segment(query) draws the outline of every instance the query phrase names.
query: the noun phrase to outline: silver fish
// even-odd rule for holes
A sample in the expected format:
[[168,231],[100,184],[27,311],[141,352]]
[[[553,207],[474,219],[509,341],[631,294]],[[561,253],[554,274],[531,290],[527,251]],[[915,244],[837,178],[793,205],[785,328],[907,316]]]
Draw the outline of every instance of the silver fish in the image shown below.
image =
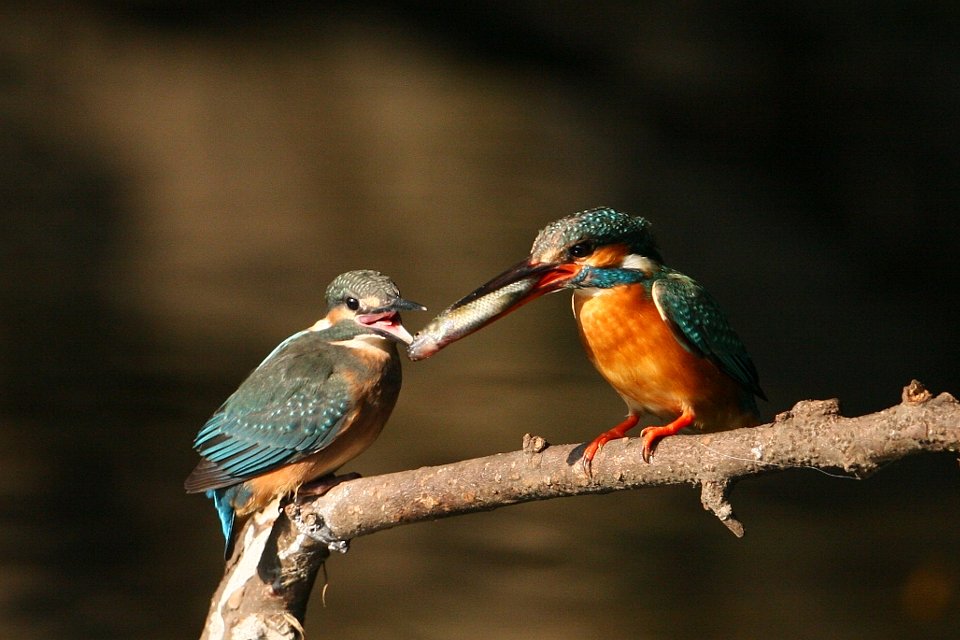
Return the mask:
[[425,359],[433,355],[446,346],[476,331],[512,310],[525,298],[529,296],[539,282],[539,275],[520,279],[497,288],[492,289],[486,285],[466,296],[443,311],[425,327],[417,333],[408,348],[408,357],[414,361]]

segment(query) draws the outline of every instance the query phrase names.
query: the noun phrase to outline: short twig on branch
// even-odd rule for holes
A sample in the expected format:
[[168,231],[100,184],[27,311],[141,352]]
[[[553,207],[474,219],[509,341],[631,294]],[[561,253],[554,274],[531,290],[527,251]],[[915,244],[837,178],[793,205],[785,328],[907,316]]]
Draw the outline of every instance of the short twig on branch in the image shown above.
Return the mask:
[[960,404],[946,392],[934,398],[915,380],[903,390],[903,402],[884,411],[853,418],[841,417],[837,400],[798,402],[791,410],[778,415],[772,424],[712,434],[667,438],[659,444],[651,464],[643,463],[639,438],[610,442],[594,461],[592,477],[586,477],[578,463],[583,445],[549,446],[541,437],[526,435],[520,451],[345,482],[321,497],[270,508],[251,520],[241,534],[236,552],[212,601],[202,638],[206,639],[301,638],[306,603],[318,571],[331,550],[345,551],[350,539],[405,524],[487,510],[535,500],[675,484],[700,485],[703,507],[710,510],[737,536],[743,536],[743,526],[736,518],[728,499],[733,483],[744,477],[799,467],[839,470],[863,478],[885,463],[919,452],[960,451]]

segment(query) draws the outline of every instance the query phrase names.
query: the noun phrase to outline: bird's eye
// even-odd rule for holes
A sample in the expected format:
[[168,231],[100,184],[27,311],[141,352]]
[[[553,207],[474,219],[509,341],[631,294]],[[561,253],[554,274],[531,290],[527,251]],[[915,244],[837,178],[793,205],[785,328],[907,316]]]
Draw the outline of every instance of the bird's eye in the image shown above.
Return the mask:
[[581,242],[571,246],[569,250],[569,255],[574,258],[581,258],[589,256],[595,250],[592,244],[588,242]]
[[359,301],[353,297],[348,297],[345,301],[347,307],[351,310],[355,311],[359,309],[360,305]]

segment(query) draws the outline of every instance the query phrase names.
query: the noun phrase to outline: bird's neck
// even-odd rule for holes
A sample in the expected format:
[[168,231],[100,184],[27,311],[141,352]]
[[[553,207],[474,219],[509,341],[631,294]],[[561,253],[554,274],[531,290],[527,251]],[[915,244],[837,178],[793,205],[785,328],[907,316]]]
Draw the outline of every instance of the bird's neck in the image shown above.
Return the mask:
[[[392,356],[397,353],[395,342],[371,331],[366,326],[349,319],[344,319],[331,324],[328,320],[321,320],[312,327],[327,342],[336,345],[368,352],[372,355],[380,353]],[[326,325],[321,325],[326,321]]]
[[584,265],[576,277],[571,281],[571,285],[578,289],[610,289],[624,285],[643,284],[649,287],[656,275],[662,270],[662,266],[648,259],[637,256],[629,256],[618,266],[611,266],[601,267],[589,265]]
[[327,316],[318,320],[315,324],[308,328],[308,331],[322,331],[330,328],[333,324]]
[[397,355],[396,343],[379,335],[364,333],[346,339],[333,341],[332,344],[358,350],[374,353],[381,353],[391,356]]

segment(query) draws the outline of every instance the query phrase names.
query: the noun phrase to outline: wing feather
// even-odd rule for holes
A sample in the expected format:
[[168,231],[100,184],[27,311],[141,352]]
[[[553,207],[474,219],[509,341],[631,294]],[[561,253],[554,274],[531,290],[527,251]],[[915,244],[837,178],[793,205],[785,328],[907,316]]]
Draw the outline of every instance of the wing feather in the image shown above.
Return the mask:
[[671,272],[653,283],[652,295],[660,315],[669,325],[678,341],[688,350],[712,361],[724,372],[756,396],[767,399],[760,386],[757,370],[740,339],[730,325],[717,303],[701,285],[687,276],[676,272]]
[[311,335],[297,335],[286,341],[250,375],[200,430],[193,445],[203,459],[185,483],[188,491],[197,492],[228,486],[302,459],[328,446],[341,429],[352,408],[348,388],[342,377],[335,376],[335,348],[323,341],[293,349],[297,342],[312,339]]

